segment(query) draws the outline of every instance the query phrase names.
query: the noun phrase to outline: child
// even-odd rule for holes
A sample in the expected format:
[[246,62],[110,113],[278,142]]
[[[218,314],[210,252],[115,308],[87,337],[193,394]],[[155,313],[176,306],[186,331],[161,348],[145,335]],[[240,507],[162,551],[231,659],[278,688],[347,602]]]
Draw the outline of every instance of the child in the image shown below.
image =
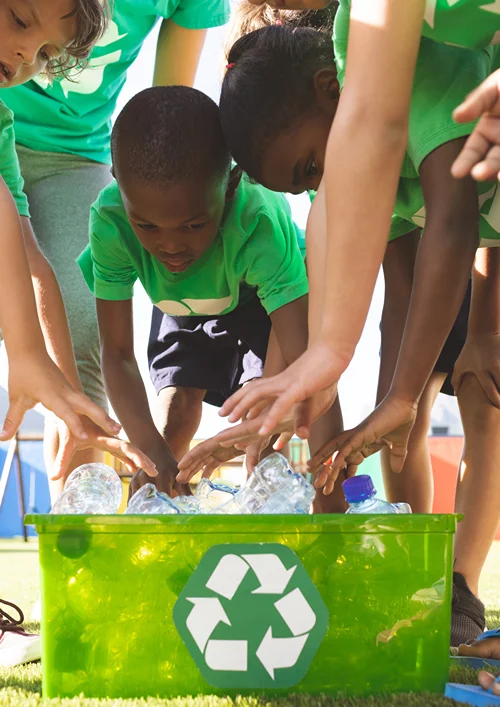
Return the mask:
[[[158,85],[193,85],[207,29],[225,24],[229,15],[229,0],[113,0],[110,5],[107,29],[91,52],[85,67],[78,67],[57,81],[51,83],[43,76],[5,92],[4,101],[16,116],[16,147],[37,238],[58,279],[69,324],[82,390],[96,403],[106,409],[107,403],[100,367],[99,339],[94,299],[81,276],[76,259],[88,243],[90,207],[101,191],[111,180],[110,140],[113,115],[129,70],[147,39],[154,40],[148,56],[154,68],[146,80]],[[60,451],[57,426],[49,419],[44,436],[44,452],[47,468],[51,469]],[[93,450],[86,450],[75,455],[74,466],[100,460],[103,456]]]
[[[54,276],[38,247],[29,223],[29,212],[15,151],[12,114],[0,100],[0,195],[2,267],[0,298],[0,324],[9,360],[9,395],[11,404],[0,437],[3,441],[12,437],[22,421],[25,411],[39,402],[62,418],[69,428],[64,458],[60,457],[57,469],[62,474],[73,449],[92,445],[112,450],[134,469],[145,463],[151,474],[155,472],[146,457],[126,443],[107,435],[116,433],[120,428],[104,412],[81,393],[62,304]],[[22,84],[43,70],[50,74],[76,64],[86,57],[92,45],[102,33],[105,22],[105,5],[95,0],[37,0],[29,5],[22,3],[3,3],[0,8],[0,88]],[[13,664],[39,658],[40,648],[38,637],[28,635],[22,630],[23,614],[13,603],[0,601],[18,612],[19,618],[14,620],[7,611],[0,609],[0,665]],[[30,274],[34,277],[46,299],[38,304],[46,319],[45,332],[51,353],[61,369],[57,368],[48,355],[37,314]],[[28,258],[25,250],[24,239],[28,250]]]
[[[181,87],[159,87],[141,92],[130,101],[117,119],[112,136],[113,171],[116,181],[105,189],[91,210],[90,245],[80,258],[80,266],[97,300],[103,373],[112,406],[130,438],[158,464],[158,487],[172,494],[178,467],[171,449],[154,425],[133,350],[132,321],[133,283],[139,278],[156,308],[176,319],[180,325],[166,334],[164,358],[151,355],[153,370],[159,360],[157,386],[178,384],[174,368],[182,369],[182,388],[196,388],[189,394],[196,414],[207,390],[227,396],[227,385],[238,385],[243,380],[220,368],[220,364],[232,368],[237,339],[262,360],[269,327],[255,299],[255,292],[270,318],[277,342],[287,364],[294,360],[307,345],[307,276],[297,241],[297,232],[284,196],[270,193],[240,177],[239,169],[231,169],[230,156],[224,141],[217,104],[197,90]],[[328,420],[338,429],[341,423],[338,406],[328,412]],[[140,471],[133,481],[133,489],[146,481]],[[186,317],[198,317],[195,327],[186,326]],[[200,314],[206,317],[205,324],[199,321]]]
[[[429,511],[432,503],[432,473],[426,443],[431,406],[447,374],[451,372],[464,340],[464,311],[446,347],[452,351],[442,352],[440,364],[427,384],[441,344],[432,329],[434,317],[448,317],[454,295],[445,295],[448,288],[456,286],[456,279],[434,276],[430,263],[444,263],[465,275],[463,290],[467,287],[468,274],[478,241],[476,213],[478,198],[473,182],[463,182],[458,200],[454,180],[447,176],[454,155],[462,146],[456,139],[471,132],[471,126],[454,126],[445,107],[462,88],[454,80],[465,61],[471,83],[489,70],[488,56],[432,43],[420,54],[412,105],[412,134],[408,145],[406,176],[401,181],[397,207],[401,215],[393,218],[393,237],[401,236],[389,246],[384,269],[388,279],[383,321],[382,397],[390,386],[411,292],[413,291],[407,328],[420,343],[402,348],[401,359],[405,358],[405,377],[414,385],[425,387],[419,420],[411,439],[411,457],[398,486],[386,472],[391,500],[409,500],[418,511]],[[232,67],[227,72],[221,97],[221,115],[230,148],[241,167],[273,189],[298,191],[317,187],[321,179],[327,137],[337,107],[338,89],[329,39],[311,30],[291,31],[284,27],[268,28],[238,41],[229,57]],[[498,506],[491,494],[497,494],[495,439],[500,430],[497,410],[489,402],[475,378],[466,377],[458,392],[468,442],[466,450],[468,465],[474,469],[476,491],[472,487],[470,470],[456,503],[466,508],[466,530],[457,536],[456,592],[462,599],[460,607],[455,603],[456,615],[467,616],[475,624],[465,628],[470,639],[484,628],[484,608],[470,592],[462,576],[465,575],[474,592],[477,592],[477,580],[498,522]],[[490,184],[481,199],[481,234],[485,240],[499,236],[487,219],[495,189]],[[411,234],[419,223],[426,226],[413,277],[415,239]],[[484,500],[485,513],[479,525],[473,511],[479,487],[489,495]],[[468,262],[454,245],[458,239],[463,243]],[[484,309],[476,289],[476,311]],[[488,258],[496,258],[497,249],[484,251]],[[405,431],[407,439],[412,430],[414,417]],[[463,642],[463,635],[453,636],[453,643]],[[387,353],[385,344],[389,335],[393,340]],[[428,67],[433,66],[435,78],[429,79]],[[479,485],[478,474],[485,477]],[[420,273],[425,267],[427,278]],[[416,157],[415,146],[421,147]],[[423,495],[419,487],[427,487]]]
[[[335,384],[351,359],[362,329],[386,244],[386,238],[407,140],[409,109],[416,62],[422,34],[434,40],[473,47],[484,47],[498,40],[500,17],[494,3],[477,3],[470,0],[451,4],[444,0],[402,3],[398,0],[351,0],[342,0],[336,18],[335,40],[337,57],[347,68],[346,79],[338,114],[330,138],[326,155],[325,184],[328,208],[325,241],[317,237],[315,246],[326,252],[326,266],[311,276],[318,279],[318,289],[323,295],[316,301],[311,297],[311,310],[321,323],[321,331],[303,358],[274,380],[267,381],[246,395],[245,404],[238,407],[233,417],[244,412],[254,400],[273,399],[274,403],[261,429],[263,434],[268,434],[273,425],[290,406],[316,391]],[[354,196],[362,192],[364,208],[361,212]],[[349,18],[351,22],[348,57],[345,56]],[[357,240],[351,235],[356,232],[363,245],[360,257]],[[312,1],[305,0],[301,7],[312,7]],[[224,410],[232,409],[233,401]],[[350,278],[343,277],[348,270]]]

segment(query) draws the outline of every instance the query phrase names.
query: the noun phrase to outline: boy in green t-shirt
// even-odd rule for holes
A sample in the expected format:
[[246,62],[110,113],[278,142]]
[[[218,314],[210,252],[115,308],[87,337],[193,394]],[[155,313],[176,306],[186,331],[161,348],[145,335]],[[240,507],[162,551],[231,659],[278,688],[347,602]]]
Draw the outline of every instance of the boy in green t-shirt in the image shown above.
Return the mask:
[[[307,275],[286,198],[240,178],[240,170],[232,169],[216,104],[201,92],[186,87],[158,87],[143,91],[129,102],[115,123],[112,138],[112,160],[116,181],[104,189],[91,211],[90,244],[78,261],[97,302],[103,374],[110,400],[131,441],[149,455],[159,468],[158,487],[172,493],[177,472],[176,455],[182,453],[196,430],[202,400],[208,392],[223,398],[247,379],[260,374],[259,363],[264,359],[270,323],[286,365],[296,359],[307,346]],[[184,410],[173,404],[171,394],[162,400],[160,432],[155,428],[133,349],[132,308],[133,285],[139,279],[156,308],[168,316],[166,336],[153,338],[154,351],[149,354],[157,390],[180,386],[184,389]],[[257,366],[250,365],[250,375],[238,371],[240,355],[257,357]],[[338,430],[341,423],[339,408],[334,406],[326,415]],[[146,481],[141,471],[134,480],[133,489]]]

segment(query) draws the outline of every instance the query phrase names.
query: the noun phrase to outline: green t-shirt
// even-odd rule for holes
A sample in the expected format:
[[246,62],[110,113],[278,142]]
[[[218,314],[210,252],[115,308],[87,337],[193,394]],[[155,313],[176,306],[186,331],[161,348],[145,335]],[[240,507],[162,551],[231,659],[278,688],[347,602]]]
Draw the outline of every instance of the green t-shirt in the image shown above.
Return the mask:
[[235,309],[240,301],[240,286],[247,285],[255,289],[268,314],[308,293],[308,285],[306,272],[298,241],[300,234],[292,219],[289,205],[284,195],[271,192],[243,178],[232,201],[228,204],[220,230],[213,244],[195,263],[182,273],[172,274],[140,244],[129,223],[117,183],[113,182],[103,190],[91,209],[90,226],[90,243],[78,260],[88,286],[97,298],[107,300],[125,300],[133,297],[134,283],[139,279],[150,299],[163,312],[175,316],[199,315],[204,316],[225,314]]
[[426,0],[426,6],[422,34],[435,41],[470,48],[480,48],[500,43],[500,0]]
[[[498,64],[499,48],[469,50],[438,43],[422,38],[414,78],[410,112],[407,150],[404,158],[392,220],[389,240],[393,240],[418,227],[423,228],[425,224],[425,209],[419,174],[421,163],[432,151],[451,140],[468,136],[472,131],[475,123],[457,124],[452,117],[452,112],[474,88],[486,78]],[[500,195],[496,182],[478,183],[481,216],[480,223],[481,246],[500,245]],[[344,78],[349,20],[349,14],[345,7],[336,18],[334,37],[335,55],[341,84]]]
[[21,173],[15,147],[14,121],[12,112],[0,101],[0,174],[14,198],[19,214],[28,217],[30,217],[27,198],[23,191],[24,183]]
[[[500,0],[426,0],[424,19],[422,27],[422,35],[437,42],[473,49],[481,48],[500,43]],[[340,0],[339,10],[341,23],[345,24],[344,15],[350,12],[351,0]],[[336,25],[340,22],[338,13],[335,20]]]
[[99,162],[110,163],[110,140],[111,120],[119,94],[125,82],[127,70],[137,56],[145,39],[160,18],[168,18],[186,29],[204,29],[221,25],[227,21],[229,10],[228,0],[132,0],[112,0],[113,15],[106,32],[92,51],[87,68],[73,77],[48,84],[47,80],[40,76],[24,85],[3,91],[5,103],[14,111],[16,119],[16,136],[19,143],[35,150],[76,154]]

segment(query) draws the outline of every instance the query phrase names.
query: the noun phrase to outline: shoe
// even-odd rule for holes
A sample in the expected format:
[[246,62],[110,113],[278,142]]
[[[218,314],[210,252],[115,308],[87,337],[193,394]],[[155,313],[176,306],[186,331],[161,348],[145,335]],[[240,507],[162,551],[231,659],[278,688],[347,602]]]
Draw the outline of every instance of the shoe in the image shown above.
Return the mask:
[[17,619],[13,617],[4,609],[0,608],[0,667],[12,667],[26,663],[40,660],[41,656],[41,640],[39,635],[27,633],[22,627],[24,616],[20,608],[14,604],[5,600],[0,600],[0,604],[12,608],[18,615]]
[[450,646],[455,647],[475,640],[485,631],[485,608],[483,603],[471,592],[463,575],[457,572],[453,572],[453,589]]

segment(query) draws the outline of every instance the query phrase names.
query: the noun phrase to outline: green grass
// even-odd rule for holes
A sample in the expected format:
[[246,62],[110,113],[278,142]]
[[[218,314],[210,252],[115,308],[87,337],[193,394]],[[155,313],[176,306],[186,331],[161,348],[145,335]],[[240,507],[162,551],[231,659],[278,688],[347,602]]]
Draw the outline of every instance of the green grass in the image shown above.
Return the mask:
[[[155,698],[122,700],[118,699],[103,700],[78,698],[68,699],[42,699],[41,694],[41,671],[39,663],[10,669],[0,669],[0,707],[235,707],[450,707],[457,703],[440,695],[425,694],[421,695],[400,694],[368,698],[347,698],[335,699],[324,696],[291,695],[285,699],[268,701],[264,698],[221,698],[210,696],[165,700]],[[36,541],[32,540],[27,544],[17,541],[0,540],[0,597],[10,598],[22,606],[29,617],[38,593],[38,549]],[[492,550],[482,578],[481,595],[487,606],[487,621],[490,628],[500,626],[500,542],[496,542]],[[470,669],[452,669],[450,676],[451,682],[477,683],[477,672]],[[36,624],[31,624],[31,628],[36,629]]]

